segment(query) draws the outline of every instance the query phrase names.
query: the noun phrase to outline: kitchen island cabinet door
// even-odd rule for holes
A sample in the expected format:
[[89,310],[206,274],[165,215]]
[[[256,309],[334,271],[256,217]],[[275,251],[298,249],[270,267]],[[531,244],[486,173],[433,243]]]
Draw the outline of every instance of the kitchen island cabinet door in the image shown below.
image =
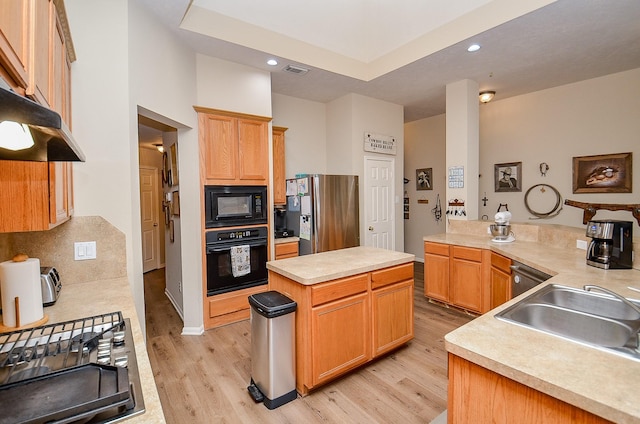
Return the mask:
[[312,386],[314,387],[369,361],[371,357],[370,349],[371,341],[369,295],[365,292],[328,303],[312,308],[311,315],[311,336]]
[[424,242],[424,286],[425,296],[437,300],[448,303],[450,299],[449,286],[450,267],[449,266],[449,245],[436,243]]
[[414,283],[412,279],[376,289],[372,291],[373,357],[381,355],[409,341],[414,338],[413,305],[413,291]]

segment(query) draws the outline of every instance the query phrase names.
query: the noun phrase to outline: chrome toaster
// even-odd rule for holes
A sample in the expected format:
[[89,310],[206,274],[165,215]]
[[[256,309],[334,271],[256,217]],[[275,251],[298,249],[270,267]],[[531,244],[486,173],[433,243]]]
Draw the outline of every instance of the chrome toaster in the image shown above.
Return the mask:
[[59,274],[54,267],[40,267],[41,277],[41,282],[43,306],[49,306],[54,304],[58,298],[62,287]]

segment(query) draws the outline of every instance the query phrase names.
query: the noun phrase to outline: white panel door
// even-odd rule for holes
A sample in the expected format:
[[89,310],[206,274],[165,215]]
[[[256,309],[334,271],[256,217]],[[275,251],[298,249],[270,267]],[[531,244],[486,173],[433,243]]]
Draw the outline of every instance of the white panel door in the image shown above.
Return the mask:
[[159,268],[159,209],[157,179],[158,181],[158,170],[154,168],[144,168],[140,167],[140,204],[141,212],[142,244],[143,272],[147,272]]
[[394,197],[393,186],[393,179],[394,159],[380,159],[369,157],[365,157],[365,194],[364,198],[365,208],[365,246],[376,247],[392,250],[395,250],[394,224],[394,218],[393,214],[394,208],[393,201]]

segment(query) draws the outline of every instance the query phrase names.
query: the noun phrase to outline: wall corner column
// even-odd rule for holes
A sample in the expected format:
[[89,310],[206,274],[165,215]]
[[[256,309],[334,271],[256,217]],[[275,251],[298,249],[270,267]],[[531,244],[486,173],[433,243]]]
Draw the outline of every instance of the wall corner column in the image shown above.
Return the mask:
[[449,176],[449,169],[453,167],[464,167],[464,178],[463,187],[455,188],[450,188],[447,182],[446,201],[453,199],[464,200],[465,215],[448,215],[449,219],[468,220],[478,220],[479,184],[479,102],[478,98],[479,86],[477,82],[466,79],[446,85],[446,154],[447,180]]

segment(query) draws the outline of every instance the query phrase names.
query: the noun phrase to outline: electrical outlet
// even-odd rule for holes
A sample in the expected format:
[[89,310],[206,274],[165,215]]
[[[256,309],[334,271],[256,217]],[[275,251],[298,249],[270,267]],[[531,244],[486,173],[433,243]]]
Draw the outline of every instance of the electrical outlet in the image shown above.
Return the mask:
[[587,250],[587,242],[583,240],[576,240],[576,246],[578,249]]
[[97,255],[96,246],[96,241],[91,241],[89,242],[74,242],[74,257],[75,261],[82,260],[96,259]]

